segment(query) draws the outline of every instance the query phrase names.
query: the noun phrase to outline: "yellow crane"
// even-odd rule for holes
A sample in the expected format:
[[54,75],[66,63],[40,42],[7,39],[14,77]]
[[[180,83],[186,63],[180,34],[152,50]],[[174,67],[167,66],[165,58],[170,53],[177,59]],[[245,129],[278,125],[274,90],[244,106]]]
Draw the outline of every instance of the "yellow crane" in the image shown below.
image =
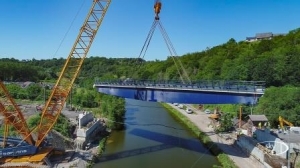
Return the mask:
[[80,70],[84,60],[89,50],[91,45],[104,17],[111,1],[112,0],[93,0],[93,3],[87,17],[84,22],[83,26],[82,26],[75,42],[65,63],[57,81],[48,100],[43,109],[41,119],[39,124],[37,128],[38,136],[35,146],[39,146],[43,141],[45,137],[49,132],[55,124],[60,113],[71,90],[73,84]]
[[[19,142],[16,148],[3,148],[0,153],[1,161],[10,162],[16,157],[23,156],[22,161],[33,162],[37,161],[40,162],[48,155],[40,153],[45,153],[44,141],[46,136],[53,127],[57,120],[68,96],[71,90],[73,84],[80,70],[84,60],[85,59],[93,41],[111,2],[111,0],[94,0],[88,14],[81,28],[74,44],[68,56],[57,81],[53,88],[49,98],[45,105],[41,114],[41,119],[34,131],[29,129],[26,123],[23,115],[14,101],[1,81],[0,82],[0,95],[4,95],[5,101],[0,101],[0,113],[4,116],[5,122],[13,126],[19,134],[23,137],[23,141]],[[33,140],[32,132],[36,132],[37,138]],[[26,142],[27,145],[19,146]],[[11,143],[17,140],[11,139]],[[7,131],[3,134],[7,135]],[[49,154],[50,150],[45,150],[48,152]]]

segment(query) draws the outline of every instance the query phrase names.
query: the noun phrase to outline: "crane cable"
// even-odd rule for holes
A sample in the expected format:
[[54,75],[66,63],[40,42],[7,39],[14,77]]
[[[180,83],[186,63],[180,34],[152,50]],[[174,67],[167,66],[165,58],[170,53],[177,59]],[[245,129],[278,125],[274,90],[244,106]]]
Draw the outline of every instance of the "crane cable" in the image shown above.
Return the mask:
[[[186,71],[179,58],[177,57],[178,55],[176,52],[176,51],[167,33],[162,25],[162,24],[158,19],[158,24],[163,37],[166,44],[173,60],[177,69],[178,72],[183,83],[185,83],[185,79],[183,79],[183,75],[184,76],[189,84],[191,83],[191,81]],[[181,68],[182,72],[181,74],[180,70]],[[177,59],[177,63],[176,61]],[[178,64],[180,65],[177,65]]]
[[86,1],[87,0],[84,0],[81,5],[76,14],[75,15],[75,16],[72,21],[68,29],[67,30],[67,31],[64,35],[61,41],[60,42],[58,47],[53,55],[53,59],[54,58],[58,55],[57,54],[65,40],[72,27],[78,16],[84,5]]
[[140,50],[140,54],[138,58],[141,58],[141,55],[143,59],[144,59],[146,52],[148,48],[153,35],[155,30],[155,28],[157,24],[157,23],[154,19],[154,21],[148,34],[145,42],[143,46],[141,52]]
[[[160,5],[158,9],[156,7],[157,4],[155,4],[154,8],[155,10],[156,15],[152,25],[146,39],[138,57],[137,61],[141,60],[139,58],[145,59],[144,58],[146,53],[153,35],[156,27],[158,25],[165,42],[172,58],[175,64],[175,66],[182,82],[184,85],[186,79],[189,84],[191,83],[191,81],[186,71],[179,58],[177,59],[176,59],[178,55],[177,54],[173,45],[166,31],[162,25],[162,23],[160,22],[158,14],[160,13],[161,3],[159,1],[155,1],[157,2],[155,3],[160,3],[159,5]],[[138,69],[140,69],[141,65],[140,63],[138,66]],[[135,71],[134,75],[139,71]]]
[[[137,62],[139,62],[140,58],[143,59],[144,59],[146,52],[148,48],[153,35],[155,30],[155,28],[157,24],[157,23],[154,19],[154,21],[151,27],[149,32],[148,33],[147,37],[142,48],[138,57]],[[142,62],[139,64],[138,65],[137,69],[140,69],[142,64]],[[135,77],[136,76],[138,71],[136,70],[134,74],[133,72],[133,77]]]

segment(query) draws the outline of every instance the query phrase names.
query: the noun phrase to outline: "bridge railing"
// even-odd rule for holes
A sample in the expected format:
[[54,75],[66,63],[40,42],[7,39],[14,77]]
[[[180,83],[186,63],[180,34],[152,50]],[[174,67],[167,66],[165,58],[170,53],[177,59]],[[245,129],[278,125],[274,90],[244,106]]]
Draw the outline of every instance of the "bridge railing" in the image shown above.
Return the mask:
[[219,90],[253,92],[264,92],[265,88],[265,82],[263,81],[248,81],[226,80],[204,80],[192,81],[191,84],[183,84],[181,81],[177,80],[167,80],[169,81],[161,80],[139,80],[128,79],[124,80],[109,80],[103,81],[97,80],[95,81],[95,85],[100,85],[121,86],[134,86],[145,87],[166,88],[176,88],[187,89],[208,90]]

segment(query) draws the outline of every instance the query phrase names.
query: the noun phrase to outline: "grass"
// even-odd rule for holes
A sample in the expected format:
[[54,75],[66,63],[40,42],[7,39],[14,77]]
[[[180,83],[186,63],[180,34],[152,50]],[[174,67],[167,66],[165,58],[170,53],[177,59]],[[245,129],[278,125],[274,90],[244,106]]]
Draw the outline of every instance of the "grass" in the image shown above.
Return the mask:
[[103,153],[105,150],[106,144],[108,137],[106,137],[102,138],[99,142],[98,151],[98,157],[100,157]]
[[103,137],[99,142],[98,148],[98,152],[96,156],[94,156],[92,160],[88,162],[87,166],[85,167],[90,168],[94,167],[95,164],[102,155],[104,152],[106,147],[106,143],[108,138],[107,136],[105,137]]
[[229,157],[228,155],[224,154],[222,150],[213,142],[211,140],[208,136],[204,133],[192,122],[185,116],[169,105],[165,103],[161,103],[162,106],[170,113],[185,124],[194,134],[209,150],[213,155],[217,156],[218,160],[221,164],[223,168],[238,168],[234,163]]

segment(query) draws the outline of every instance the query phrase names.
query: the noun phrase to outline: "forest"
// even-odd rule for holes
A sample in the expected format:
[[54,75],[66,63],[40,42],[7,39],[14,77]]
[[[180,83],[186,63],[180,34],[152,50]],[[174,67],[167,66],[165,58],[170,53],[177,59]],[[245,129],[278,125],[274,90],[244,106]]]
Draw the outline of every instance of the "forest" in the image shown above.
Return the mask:
[[[164,80],[179,80],[178,70],[172,59],[180,60],[191,80],[232,80],[255,81],[265,81],[267,88],[264,95],[252,109],[254,114],[265,114],[269,119],[272,126],[278,126],[278,116],[280,115],[295,125],[300,125],[300,107],[299,103],[300,97],[299,91],[300,81],[300,70],[297,65],[300,65],[300,28],[290,31],[284,35],[274,37],[270,40],[264,40],[252,42],[240,41],[238,42],[232,38],[225,43],[200,51],[174,57],[167,56],[166,60],[156,60],[148,61],[138,58],[108,58],[101,56],[91,56],[85,59],[81,72],[76,82],[76,87],[72,101],[82,107],[98,107],[101,99],[96,97],[100,94],[94,92],[92,86],[95,80],[118,79],[134,78],[139,79]],[[66,59],[62,58],[56,58],[44,60],[31,59],[23,60],[17,60],[13,58],[4,58],[0,60],[0,79],[7,82],[18,82],[31,81],[37,84],[30,87],[39,87],[39,89],[18,90],[17,85],[9,86],[10,91],[14,97],[33,99],[42,99],[43,88],[40,83],[54,83]],[[82,100],[82,92],[90,92],[83,95],[89,100]],[[249,113],[249,106],[245,111]],[[78,89],[84,87],[84,91]]]

